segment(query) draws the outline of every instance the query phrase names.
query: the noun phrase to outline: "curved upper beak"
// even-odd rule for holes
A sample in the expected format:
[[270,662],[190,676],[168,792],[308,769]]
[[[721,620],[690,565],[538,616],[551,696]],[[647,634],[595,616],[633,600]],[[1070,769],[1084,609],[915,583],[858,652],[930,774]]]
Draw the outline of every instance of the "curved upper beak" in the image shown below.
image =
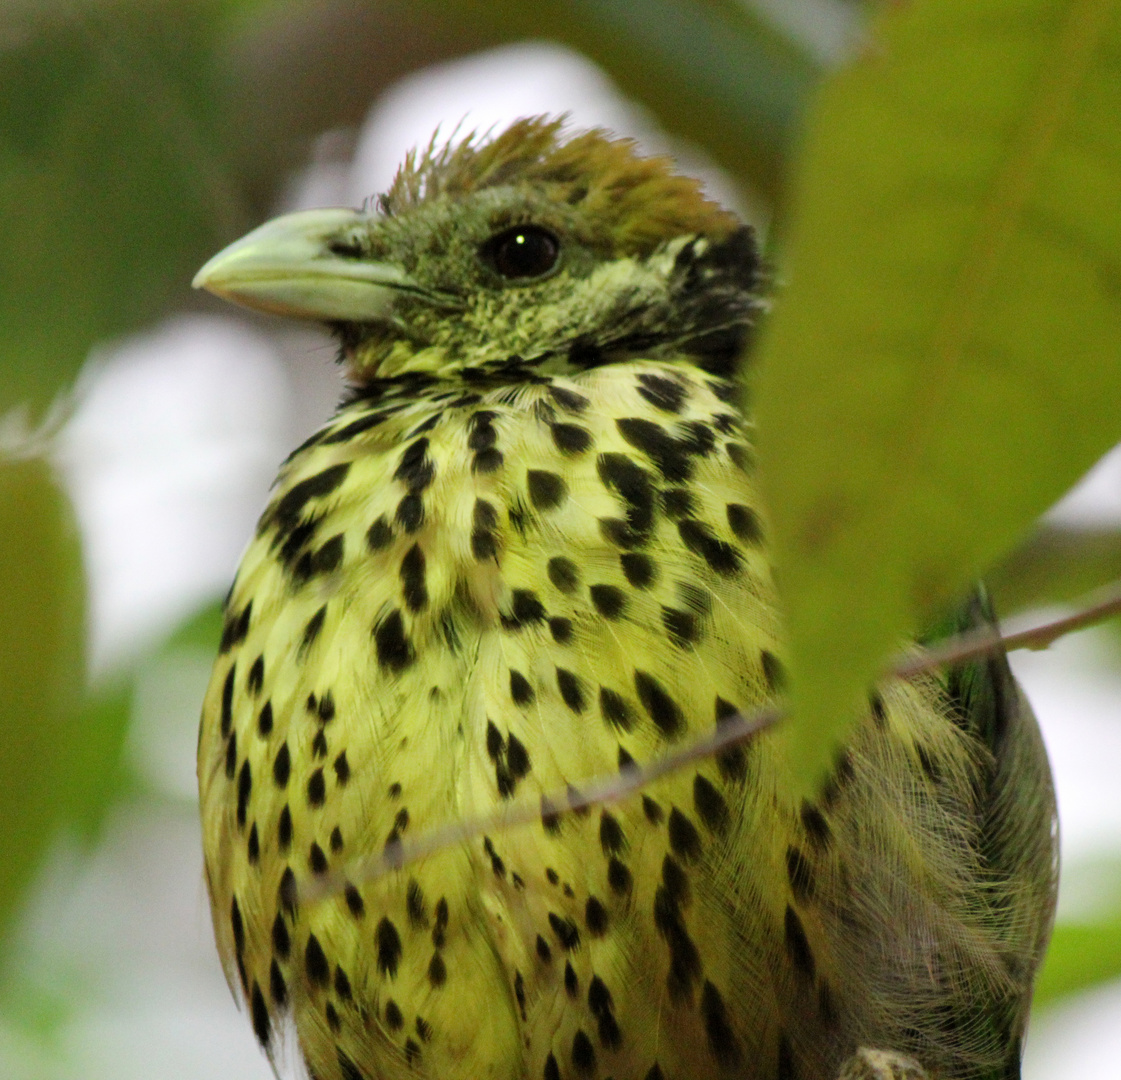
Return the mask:
[[389,318],[395,297],[402,292],[424,293],[399,266],[355,255],[357,238],[369,233],[369,217],[349,209],[321,209],[291,213],[267,222],[220,251],[199,270],[191,284],[231,301],[256,310],[321,321],[375,321]]

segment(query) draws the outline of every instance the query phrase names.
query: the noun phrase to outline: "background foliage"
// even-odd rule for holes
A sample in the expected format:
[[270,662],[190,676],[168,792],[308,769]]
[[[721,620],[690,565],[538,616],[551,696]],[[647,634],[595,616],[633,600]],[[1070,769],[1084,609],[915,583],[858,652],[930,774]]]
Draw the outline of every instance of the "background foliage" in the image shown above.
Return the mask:
[[[134,692],[131,669],[83,690],[86,596],[79,539],[67,500],[42,453],[92,345],[197,303],[186,291],[191,272],[212,252],[266,215],[288,170],[306,159],[319,132],[358,124],[372,99],[399,76],[435,61],[524,36],[552,37],[585,51],[674,132],[687,135],[739,178],[772,219],[771,242],[786,293],[745,378],[761,423],[762,456],[791,616],[801,778],[809,784],[856,697],[896,642],[985,570],[1005,611],[1072,596],[1121,572],[1121,538],[1114,532],[1032,531],[1035,520],[1121,433],[1121,6],[1108,0],[929,0],[845,13],[855,32],[843,65],[738,0],[449,0],[424,4],[346,0],[31,0],[0,11],[0,749],[0,938],[58,831],[93,838],[106,810],[137,787],[123,756]],[[1121,974],[1121,906],[1092,925],[1060,928],[1038,992],[1042,1001]],[[165,648],[213,638],[212,608]]]

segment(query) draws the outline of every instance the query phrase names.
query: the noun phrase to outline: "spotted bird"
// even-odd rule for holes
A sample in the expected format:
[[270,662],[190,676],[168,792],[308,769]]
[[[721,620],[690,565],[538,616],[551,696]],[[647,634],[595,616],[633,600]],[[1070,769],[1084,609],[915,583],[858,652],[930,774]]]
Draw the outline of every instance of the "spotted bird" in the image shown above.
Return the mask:
[[[433,828],[647,763],[780,695],[784,644],[753,461],[751,426],[732,376],[763,305],[764,275],[751,231],[661,160],[599,130],[569,136],[557,120],[523,119],[500,134],[411,154],[375,209],[302,211],[265,224],[208,262],[195,283],[245,306],[327,324],[337,339],[351,388],[333,418],[287,458],[228,596],[221,647],[203,710],[198,760],[206,870],[218,945],[229,980],[274,1066],[319,1080],[821,1080],[843,1075],[995,1080],[1016,1078],[1032,980],[1049,932],[1055,892],[1054,802],[1038,728],[1002,657],[880,687],[817,800],[790,795],[779,731],[662,779],[616,805],[563,814],[546,802],[533,826],[499,828],[312,904],[300,886]],[[946,631],[989,618],[980,593]]]

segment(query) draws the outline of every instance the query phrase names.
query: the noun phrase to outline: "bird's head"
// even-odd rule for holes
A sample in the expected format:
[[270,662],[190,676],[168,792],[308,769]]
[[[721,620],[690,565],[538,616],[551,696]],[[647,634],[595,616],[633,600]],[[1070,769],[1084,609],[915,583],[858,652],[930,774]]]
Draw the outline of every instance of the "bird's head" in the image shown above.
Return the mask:
[[697,181],[674,174],[669,159],[639,157],[634,144],[593,130],[565,140],[561,121],[536,118],[518,121],[490,141],[467,141],[410,155],[373,210],[326,209],[293,213],[268,222],[216,255],[199,271],[194,284],[248,307],[329,324],[341,341],[343,355],[357,381],[414,371],[443,372],[459,368],[530,364],[546,371],[577,370],[636,355],[685,357],[721,375],[733,364],[759,308],[759,263],[752,234],[735,216],[704,197]]

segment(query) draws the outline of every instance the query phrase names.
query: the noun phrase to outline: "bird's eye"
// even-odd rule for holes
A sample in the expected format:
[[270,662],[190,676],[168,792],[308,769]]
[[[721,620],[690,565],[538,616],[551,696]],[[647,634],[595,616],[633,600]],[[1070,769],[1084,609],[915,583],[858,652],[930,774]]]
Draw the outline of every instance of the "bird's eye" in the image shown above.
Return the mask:
[[540,277],[552,270],[558,259],[560,247],[559,242],[552,233],[538,226],[527,225],[507,229],[490,238],[483,247],[483,256],[501,276],[512,279]]

